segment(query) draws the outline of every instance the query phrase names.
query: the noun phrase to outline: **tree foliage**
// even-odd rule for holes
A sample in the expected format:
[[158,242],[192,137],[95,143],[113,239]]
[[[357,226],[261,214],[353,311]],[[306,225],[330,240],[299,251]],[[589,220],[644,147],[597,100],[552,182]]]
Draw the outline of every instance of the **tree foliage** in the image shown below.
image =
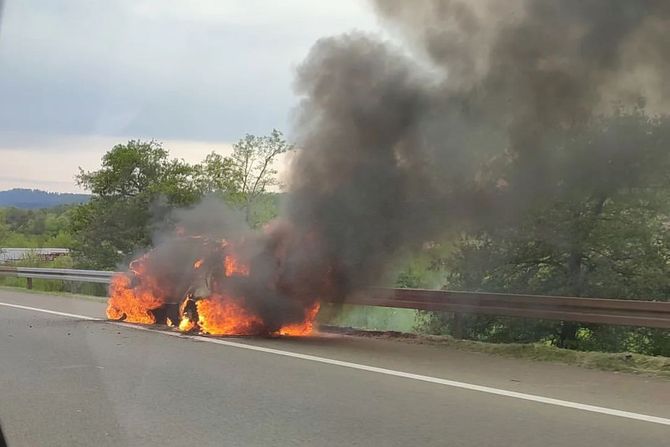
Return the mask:
[[74,206],[62,205],[53,208],[43,209],[0,208],[0,247],[36,248],[41,247],[51,247],[70,248],[73,242],[69,229],[70,218]]
[[236,203],[244,209],[248,224],[252,224],[252,207],[269,189],[278,185],[277,172],[275,165],[278,156],[292,149],[291,145],[284,139],[282,133],[274,129],[269,135],[260,137],[248,134],[233,145],[233,152],[230,161],[233,185],[229,196],[232,202]]
[[201,164],[190,165],[182,160],[170,158],[169,152],[158,142],[133,140],[115,146],[103,156],[101,169],[89,172],[80,171],[76,178],[79,185],[93,194],[89,202],[76,208],[72,215],[71,229],[76,238],[75,256],[79,266],[93,268],[110,269],[151,245],[153,233],[158,226],[170,225],[165,221],[171,209],[192,205],[208,194],[219,195],[231,204],[244,209],[249,223],[255,225],[273,218],[277,207],[276,195],[268,192],[269,188],[277,184],[275,162],[278,156],[291,148],[279,131],[273,130],[269,136],[260,137],[248,135],[234,145],[232,155],[226,157],[212,151]]
[[[580,129],[571,129],[558,134],[541,155],[552,162],[553,170],[547,171],[541,190],[524,212],[508,221],[491,222],[461,235],[452,254],[435,262],[434,268],[446,270],[446,286],[451,289],[611,298],[668,300],[670,293],[670,187],[668,179],[670,120],[646,117],[640,110],[600,120]],[[466,336],[490,341],[545,341],[560,346],[670,354],[670,338],[661,332],[645,329],[626,329],[584,324],[532,321],[477,316],[467,318]],[[451,326],[450,316],[437,314],[425,316],[422,322],[424,329],[441,331]],[[508,168],[512,179],[516,167],[512,162]]]
[[145,142],[132,140],[127,143],[116,145],[103,156],[101,169],[87,173],[81,169],[77,177],[78,184],[94,194],[89,203],[79,206],[72,215],[72,230],[76,237],[75,253],[80,265],[97,268],[113,268],[122,260],[140,249],[151,245],[152,222],[159,222],[172,207],[190,205],[197,201],[202,194],[196,181],[197,169],[181,160],[170,159],[168,151],[155,141]]

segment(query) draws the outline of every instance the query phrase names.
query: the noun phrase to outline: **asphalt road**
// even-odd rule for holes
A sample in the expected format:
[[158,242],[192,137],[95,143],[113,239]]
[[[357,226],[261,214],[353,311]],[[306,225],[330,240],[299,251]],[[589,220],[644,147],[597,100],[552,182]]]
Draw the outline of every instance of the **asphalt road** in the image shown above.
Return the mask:
[[[138,446],[142,445],[181,446],[458,446],[667,446],[670,435],[669,419],[636,420],[635,413],[670,419],[670,381],[542,363],[513,360],[452,350],[444,347],[329,335],[298,339],[257,339],[243,338],[209,339],[181,336],[45,312],[41,310],[104,318],[104,303],[0,290],[0,423],[10,446]],[[624,417],[579,409],[579,403],[603,407],[606,413],[621,410],[633,413]],[[462,384],[489,387],[482,390],[465,389]],[[560,399],[569,406],[560,406],[546,399]],[[525,399],[528,395],[538,397],[540,402]]]

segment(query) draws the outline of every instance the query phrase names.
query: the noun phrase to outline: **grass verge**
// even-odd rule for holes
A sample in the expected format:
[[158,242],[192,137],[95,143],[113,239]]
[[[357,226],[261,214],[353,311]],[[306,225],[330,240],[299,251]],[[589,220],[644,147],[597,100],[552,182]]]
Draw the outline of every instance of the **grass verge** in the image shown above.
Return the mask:
[[350,328],[323,325],[319,328],[324,331],[356,336],[395,340],[410,343],[439,345],[465,351],[477,352],[513,358],[560,363],[601,370],[641,374],[670,379],[670,357],[653,356],[631,353],[609,353],[589,351],[577,351],[539,344],[497,344],[466,340],[459,340],[449,336],[441,336],[421,335],[389,331],[367,331]]

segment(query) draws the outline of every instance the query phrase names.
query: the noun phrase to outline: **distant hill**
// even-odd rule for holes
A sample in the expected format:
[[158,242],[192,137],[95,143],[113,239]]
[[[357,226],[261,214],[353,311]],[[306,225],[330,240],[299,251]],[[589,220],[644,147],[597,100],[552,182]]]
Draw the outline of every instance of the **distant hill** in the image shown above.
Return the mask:
[[10,190],[0,191],[0,207],[14,207],[27,209],[48,208],[60,205],[82,203],[87,202],[91,196],[87,194],[61,193],[56,193],[33,189],[24,189],[16,188]]

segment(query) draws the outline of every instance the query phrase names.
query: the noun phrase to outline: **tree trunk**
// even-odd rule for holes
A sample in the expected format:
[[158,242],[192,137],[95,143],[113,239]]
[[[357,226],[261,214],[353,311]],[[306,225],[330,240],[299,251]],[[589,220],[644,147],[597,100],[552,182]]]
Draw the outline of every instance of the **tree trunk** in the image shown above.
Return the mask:
[[[577,297],[582,297],[584,290],[584,270],[583,266],[584,256],[584,242],[588,239],[597,219],[602,215],[607,198],[604,196],[597,196],[590,212],[593,221],[590,230],[585,234],[576,233],[572,242],[572,246],[567,263],[568,279],[570,286],[570,295]],[[559,333],[559,339],[557,345],[562,348],[572,348],[576,347],[577,341],[577,332],[580,326],[579,323],[562,321]],[[579,221],[579,213],[574,217]]]
[[457,312],[453,314],[452,321],[451,335],[457,339],[463,339],[464,335],[464,321],[463,314]]
[[579,327],[577,323],[562,321],[561,326],[559,333],[559,338],[557,343],[557,347],[561,348],[572,349],[576,347],[577,342],[577,338],[576,338]]
[[[583,270],[582,268],[583,254],[580,249],[574,247],[569,256],[568,261],[568,280],[570,284],[570,295],[580,297],[583,291]],[[558,341],[557,346],[561,348],[572,348],[576,347],[577,341],[576,336],[579,328],[579,324],[572,322],[562,321],[560,330],[558,336]]]
[[251,227],[251,206],[252,202],[251,198],[247,197],[246,202],[244,208],[245,216],[245,220],[247,224]]

